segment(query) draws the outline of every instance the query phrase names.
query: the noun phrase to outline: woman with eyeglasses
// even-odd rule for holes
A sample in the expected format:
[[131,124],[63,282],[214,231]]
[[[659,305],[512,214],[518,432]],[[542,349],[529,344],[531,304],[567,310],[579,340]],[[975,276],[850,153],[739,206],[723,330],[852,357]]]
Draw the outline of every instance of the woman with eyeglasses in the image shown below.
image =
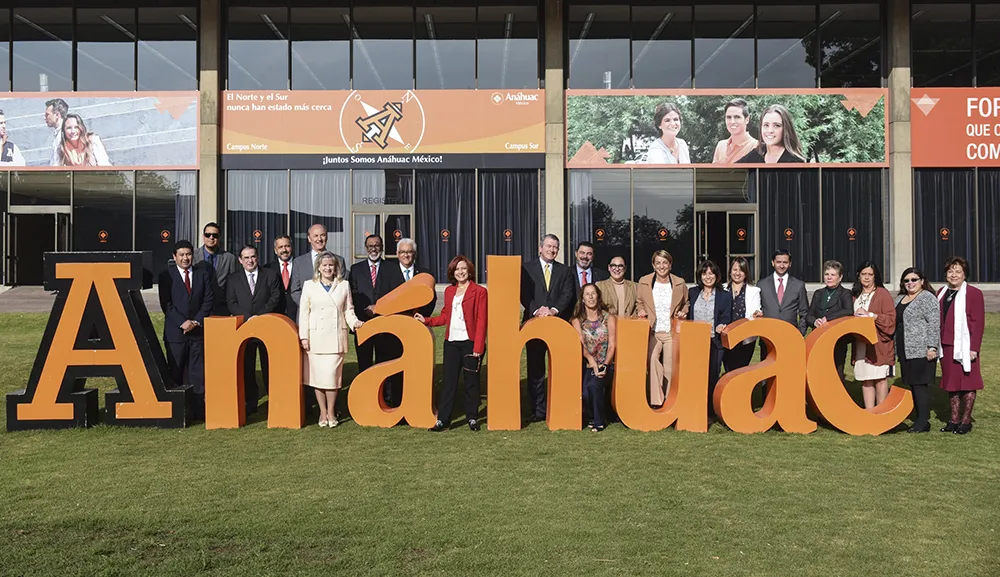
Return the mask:
[[873,409],[884,401],[888,395],[888,377],[895,365],[895,348],[893,339],[896,323],[896,314],[891,294],[885,289],[881,273],[877,265],[870,260],[859,266],[853,290],[855,316],[872,318],[876,328],[876,341],[872,344],[861,338],[855,340],[853,351],[855,380],[861,383],[865,409]]
[[[945,263],[945,277],[947,286],[937,294],[941,309],[940,339],[941,347],[940,353],[942,370],[941,388],[949,393],[951,415],[948,424],[941,431],[964,435],[972,430],[972,412],[978,390],[985,388],[979,361],[985,326],[985,303],[982,291],[967,283],[968,263],[963,257],[953,257]],[[964,412],[960,409],[964,400]]]
[[896,348],[900,353],[901,381],[910,388],[913,396],[916,413],[912,426],[908,429],[908,433],[924,433],[930,430],[930,413],[928,387],[935,377],[940,329],[940,312],[933,289],[920,270],[911,266],[902,273],[898,295],[895,300],[896,310],[896,329],[895,334]]

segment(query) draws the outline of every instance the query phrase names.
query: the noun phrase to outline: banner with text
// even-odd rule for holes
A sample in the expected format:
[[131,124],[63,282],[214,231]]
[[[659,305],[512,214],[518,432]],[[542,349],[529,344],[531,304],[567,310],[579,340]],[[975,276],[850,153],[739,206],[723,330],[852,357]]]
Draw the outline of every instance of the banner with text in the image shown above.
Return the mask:
[[1000,88],[913,88],[911,92],[911,134],[912,166],[948,168],[967,167],[1000,167]]
[[0,170],[107,170],[107,166],[119,169],[152,170],[198,169],[199,161],[198,127],[199,123],[199,92],[18,93],[5,94],[0,100]]
[[745,93],[707,90],[566,90],[567,168],[660,168],[679,165],[698,166],[794,166],[803,163],[843,166],[887,166],[887,89],[816,89],[799,91],[759,90]]
[[544,168],[545,113],[544,90],[494,91],[467,90],[367,91],[228,91],[223,93],[222,140],[223,169],[337,169],[360,168],[382,169],[403,168],[459,169],[484,168]]

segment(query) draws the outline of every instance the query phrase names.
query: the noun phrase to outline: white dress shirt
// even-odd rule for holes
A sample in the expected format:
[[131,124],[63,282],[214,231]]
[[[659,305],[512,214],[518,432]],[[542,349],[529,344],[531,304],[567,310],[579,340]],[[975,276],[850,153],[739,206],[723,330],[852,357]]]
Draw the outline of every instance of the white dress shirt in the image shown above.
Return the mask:
[[251,294],[255,294],[257,278],[258,276],[258,272],[257,268],[252,271],[247,271],[244,269],[245,274],[248,280],[248,283],[251,288]]
[[401,271],[403,274],[404,281],[407,280],[411,280],[415,274],[415,266],[411,265],[410,267],[406,267],[401,264],[399,266]]
[[587,273],[587,283],[594,283],[593,268],[583,269],[578,265],[574,268],[576,268],[576,280],[577,286],[582,286],[582,273],[585,272]]
[[788,282],[789,276],[787,272],[783,275],[779,275],[776,271],[773,275],[773,280],[776,293],[778,289],[779,283],[780,278],[785,290],[788,291]]

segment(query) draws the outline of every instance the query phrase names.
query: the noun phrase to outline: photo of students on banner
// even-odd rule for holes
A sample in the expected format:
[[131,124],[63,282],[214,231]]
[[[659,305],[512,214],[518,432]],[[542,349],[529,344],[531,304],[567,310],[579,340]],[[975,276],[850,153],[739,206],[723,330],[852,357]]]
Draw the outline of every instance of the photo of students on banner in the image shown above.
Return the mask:
[[693,165],[793,164],[797,163],[885,165],[886,161],[886,130],[885,91],[873,90],[831,92],[819,90],[803,93],[734,95],[676,91],[661,95],[646,91],[567,91],[567,166],[572,168],[631,165],[635,168],[650,166]]
[[0,167],[15,167],[31,170],[92,168],[115,166],[121,168],[198,168],[198,93],[179,92],[168,95],[145,93],[71,94],[50,93],[38,95],[11,94],[0,101]]

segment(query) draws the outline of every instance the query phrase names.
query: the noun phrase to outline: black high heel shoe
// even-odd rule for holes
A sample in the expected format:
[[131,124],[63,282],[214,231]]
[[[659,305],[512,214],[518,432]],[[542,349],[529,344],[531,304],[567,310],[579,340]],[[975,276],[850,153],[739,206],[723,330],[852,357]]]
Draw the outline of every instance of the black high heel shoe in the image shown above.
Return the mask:
[[946,424],[947,425],[939,430],[942,432],[955,432],[959,425],[959,423],[955,423],[950,421]]
[[957,425],[953,433],[960,435],[964,435],[968,433],[972,430],[972,423],[962,424]]

